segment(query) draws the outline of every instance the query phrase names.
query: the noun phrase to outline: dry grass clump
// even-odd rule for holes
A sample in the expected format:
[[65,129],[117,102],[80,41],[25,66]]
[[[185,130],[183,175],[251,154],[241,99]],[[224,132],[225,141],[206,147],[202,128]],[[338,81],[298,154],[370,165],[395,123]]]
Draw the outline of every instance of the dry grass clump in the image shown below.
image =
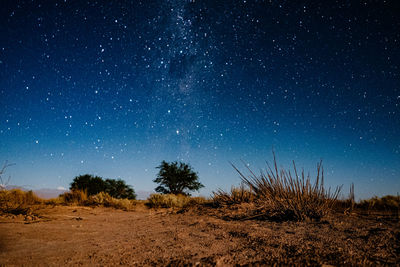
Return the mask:
[[73,191],[62,193],[57,199],[53,200],[56,203],[54,204],[79,205],[85,205],[88,199],[87,193],[86,191],[78,190],[73,190]]
[[85,204],[90,206],[95,205],[97,205],[107,207],[112,207],[118,209],[126,210],[130,210],[134,206],[134,202],[132,200],[126,199],[119,199],[111,197],[108,193],[102,192],[101,192],[97,194],[89,197]]
[[177,195],[173,194],[151,194],[147,201],[147,206],[151,207],[152,208],[183,208],[196,205],[205,203],[206,199],[202,197],[192,197],[180,194]]
[[399,211],[400,209],[400,196],[386,195],[388,196],[385,196],[380,198],[376,196],[370,199],[361,201],[360,203],[355,206],[358,208],[368,210],[392,211]]
[[64,205],[71,205],[94,206],[98,206],[111,207],[124,210],[130,210],[135,204],[133,200],[125,199],[119,199],[111,197],[107,192],[101,192],[95,195],[87,196],[86,191],[78,190],[73,190],[73,191],[62,194],[57,198],[48,201],[47,204]]
[[254,216],[280,220],[295,220],[314,219],[318,220],[330,211],[340,192],[341,187],[337,187],[333,192],[324,188],[324,175],[321,161],[317,166],[317,176],[314,183],[311,182],[310,176],[305,176],[304,169],[299,176],[294,162],[293,161],[294,171],[293,175],[290,170],[278,169],[275,154],[274,155],[274,170],[268,165],[266,172],[262,172],[257,176],[251,169],[246,167],[251,174],[247,177],[234,166],[232,165],[239,174],[243,182],[256,196]]
[[26,215],[32,213],[34,205],[38,205],[44,202],[31,191],[26,192],[19,189],[13,189],[11,190],[0,190],[0,213],[6,214],[21,215],[19,214]]
[[218,206],[231,205],[245,203],[250,203],[255,201],[256,197],[256,196],[247,186],[246,188],[244,184],[242,184],[238,187],[232,186],[230,192],[226,192],[222,190],[219,190],[215,192],[213,192],[213,196],[212,198],[214,205]]

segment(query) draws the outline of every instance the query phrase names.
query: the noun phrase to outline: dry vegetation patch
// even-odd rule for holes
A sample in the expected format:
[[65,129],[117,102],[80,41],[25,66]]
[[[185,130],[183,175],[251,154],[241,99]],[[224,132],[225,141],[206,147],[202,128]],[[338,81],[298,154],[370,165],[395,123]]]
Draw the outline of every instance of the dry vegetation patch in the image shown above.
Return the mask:
[[319,220],[324,216],[331,211],[338,198],[341,188],[339,187],[332,191],[324,187],[324,175],[322,163],[317,164],[317,175],[315,181],[312,183],[310,176],[306,176],[303,169],[299,176],[295,163],[293,161],[293,172],[283,168],[279,169],[274,153],[274,168],[272,169],[269,165],[265,172],[261,171],[259,175],[255,174],[250,168],[246,166],[249,173],[248,177],[239,170],[239,169],[232,165],[239,174],[243,183],[240,188],[232,188],[230,193],[220,190],[214,193],[213,199],[216,206],[227,206],[236,205],[242,203],[252,203],[251,209],[247,209],[245,216],[254,218],[256,217],[281,221],[284,220],[295,220],[299,221],[308,219]]
[[227,206],[236,204],[247,203],[251,203],[255,201],[256,197],[255,193],[248,188],[243,184],[242,184],[238,187],[232,186],[230,192],[226,192],[222,190],[217,190],[217,191],[213,193],[213,201],[214,205],[218,207],[221,206]]
[[94,195],[88,196],[86,191],[80,190],[72,190],[71,192],[67,192],[61,195],[57,198],[46,202],[50,204],[69,205],[94,206],[98,206],[111,207],[118,209],[127,210],[131,210],[135,205],[137,201],[123,198],[121,199],[115,198],[111,196],[105,192],[100,192]]
[[361,202],[356,205],[357,208],[368,210],[392,211],[399,212],[400,208],[400,196],[398,195],[396,196],[388,195],[380,198],[376,196],[370,199],[361,201]]
[[[253,220],[250,216],[260,205],[250,189],[242,186],[238,190],[234,189],[225,196],[224,200],[218,200],[221,205],[216,206],[215,202],[203,198],[180,195],[153,195],[146,201],[125,202],[128,200],[114,199],[105,193],[88,197],[82,192],[72,192],[51,202],[44,202],[28,192],[17,191],[7,192],[7,199],[20,200],[25,203],[41,203],[42,208],[36,212],[46,220],[36,220],[34,225],[26,225],[16,220],[0,221],[0,264],[40,265],[44,262],[51,265],[113,265],[117,264],[146,266],[193,265],[283,265],[397,265],[400,261],[400,235],[399,220],[375,213],[361,216],[355,212],[348,214],[331,212],[319,220],[278,220],[274,221],[269,217],[254,217],[260,220]],[[119,209],[135,210],[135,212],[124,212]],[[19,255],[29,255],[29,263],[26,258]],[[156,210],[160,208],[173,208],[166,210]],[[233,200],[225,199],[232,195]],[[138,203],[140,207],[131,208]]]
[[[299,175],[294,162],[292,171],[278,168],[274,155],[274,166],[257,175],[248,168],[249,176],[245,175],[235,167],[242,179],[242,184],[228,191],[218,190],[211,199],[180,194],[153,194],[145,201],[114,198],[104,192],[89,196],[86,191],[74,190],[51,200],[40,199],[32,191],[0,190],[0,215],[7,215],[0,223],[0,264],[39,265],[44,262],[56,265],[113,265],[117,264],[130,265],[290,265],[397,265],[400,261],[399,196],[375,197],[355,204],[353,185],[348,199],[338,200],[340,186],[332,191],[325,188],[322,164],[317,164],[317,175],[314,181],[302,171]],[[34,215],[44,219],[22,223],[17,220],[9,220],[13,215],[34,220]],[[20,255],[29,255],[30,262],[26,262]]]
[[146,203],[148,207],[153,208],[185,208],[203,204],[207,202],[206,198],[200,197],[193,197],[180,194],[177,195],[173,194],[151,194]]
[[5,215],[13,215],[17,216],[19,215],[27,217],[28,216],[34,216],[35,211],[43,202],[43,200],[39,198],[31,191],[26,192],[19,189],[13,189],[11,190],[0,190],[0,214]]

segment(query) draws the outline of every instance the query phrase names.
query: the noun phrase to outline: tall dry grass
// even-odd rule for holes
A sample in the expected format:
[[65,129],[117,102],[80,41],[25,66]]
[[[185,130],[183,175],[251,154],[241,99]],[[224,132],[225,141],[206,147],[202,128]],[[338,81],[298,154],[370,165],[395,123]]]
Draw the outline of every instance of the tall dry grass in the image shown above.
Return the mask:
[[336,187],[333,191],[324,187],[324,173],[322,165],[322,161],[317,164],[317,175],[314,182],[311,181],[310,175],[305,175],[304,170],[299,174],[293,160],[293,171],[278,168],[276,157],[273,152],[274,164],[272,169],[268,163],[268,168],[257,176],[249,167],[245,166],[249,172],[248,176],[244,175],[239,169],[232,165],[234,169],[238,172],[243,182],[251,191],[255,196],[256,209],[255,216],[266,217],[281,220],[297,220],[314,219],[318,220],[331,210],[341,191],[341,187]]
[[360,203],[356,204],[356,207],[360,209],[367,210],[389,211],[395,211],[400,212],[400,196],[387,195],[387,196],[380,197],[380,198],[376,196],[370,199],[360,201]]
[[87,191],[81,190],[72,190],[72,191],[61,194],[58,198],[53,200],[55,203],[56,204],[75,205],[85,205],[88,199]]
[[85,205],[92,206],[97,206],[112,207],[118,209],[126,210],[130,210],[133,208],[135,204],[135,200],[125,199],[119,199],[111,197],[108,193],[102,192],[101,192],[97,194],[89,197],[87,201],[86,200]]
[[43,204],[43,200],[38,197],[31,191],[26,192],[19,189],[13,189],[11,190],[0,190],[0,213],[6,214],[21,215],[19,214],[25,215],[30,214],[33,210],[35,205]]
[[151,194],[149,198],[147,200],[147,206],[151,208],[185,208],[187,207],[205,203],[207,201],[205,198],[201,197],[192,197],[180,194],[177,195],[173,194]]
[[96,195],[88,196],[86,191],[82,190],[72,190],[72,191],[61,194],[58,198],[48,201],[48,204],[61,205],[67,205],[90,206],[97,206],[112,207],[118,209],[127,210],[131,210],[135,205],[135,200],[123,199],[119,199],[111,197],[108,193],[104,192],[100,192]]
[[213,192],[213,196],[212,198],[214,205],[218,206],[222,206],[238,204],[243,203],[250,203],[255,201],[256,197],[256,196],[252,190],[251,190],[242,183],[239,187],[232,186],[229,193],[220,189],[215,192]]

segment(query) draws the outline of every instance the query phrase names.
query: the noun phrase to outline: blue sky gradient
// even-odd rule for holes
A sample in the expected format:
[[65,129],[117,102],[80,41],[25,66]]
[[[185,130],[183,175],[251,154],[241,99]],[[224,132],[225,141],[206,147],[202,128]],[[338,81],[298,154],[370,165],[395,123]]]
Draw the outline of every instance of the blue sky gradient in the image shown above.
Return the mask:
[[67,188],[75,175],[89,173],[108,178],[121,178],[138,190],[152,191],[156,186],[152,181],[162,160],[171,161],[179,160],[191,164],[205,186],[199,193],[206,196],[218,188],[227,189],[240,182],[229,161],[241,167],[242,159],[256,170],[266,167],[265,161],[271,161],[273,148],[281,165],[291,167],[291,161],[315,174],[317,162],[323,158],[327,186],[344,185],[345,193],[354,181],[357,198],[400,193],[400,114],[399,63],[400,21],[396,4],[392,0],[383,3],[351,1],[332,3],[294,3],[282,1],[142,1],[6,1],[2,4],[0,20],[0,160],[17,163],[6,171],[12,178],[12,183],[34,189],[63,187]]

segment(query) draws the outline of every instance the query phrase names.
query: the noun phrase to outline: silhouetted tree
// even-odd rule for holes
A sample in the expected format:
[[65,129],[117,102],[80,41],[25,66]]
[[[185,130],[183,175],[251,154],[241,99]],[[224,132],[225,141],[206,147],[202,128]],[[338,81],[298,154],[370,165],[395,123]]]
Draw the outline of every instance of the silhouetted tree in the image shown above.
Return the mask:
[[169,163],[165,161],[161,161],[163,162],[156,168],[160,169],[156,179],[153,180],[153,182],[160,184],[155,190],[160,193],[167,194],[181,194],[190,195],[188,191],[198,190],[204,186],[198,181],[198,177],[197,173],[193,171],[190,165],[180,162],[176,162]]
[[70,186],[70,190],[80,190],[87,191],[88,196],[97,194],[100,192],[105,192],[107,187],[106,183],[105,182],[102,178],[98,176],[94,176],[89,174],[85,174],[85,175],[76,176]]
[[104,180],[101,177],[88,174],[76,176],[70,186],[70,190],[82,190],[87,192],[88,196],[97,194],[101,192],[106,192],[111,196],[115,198],[122,198],[135,199],[136,195],[132,187],[128,185],[126,185],[125,181],[121,180],[109,179]]
[[111,196],[115,198],[122,198],[135,199],[136,195],[134,190],[131,186],[127,185],[126,185],[125,181],[124,181],[120,179],[116,180],[112,179],[107,179],[105,180],[106,186],[106,192]]

